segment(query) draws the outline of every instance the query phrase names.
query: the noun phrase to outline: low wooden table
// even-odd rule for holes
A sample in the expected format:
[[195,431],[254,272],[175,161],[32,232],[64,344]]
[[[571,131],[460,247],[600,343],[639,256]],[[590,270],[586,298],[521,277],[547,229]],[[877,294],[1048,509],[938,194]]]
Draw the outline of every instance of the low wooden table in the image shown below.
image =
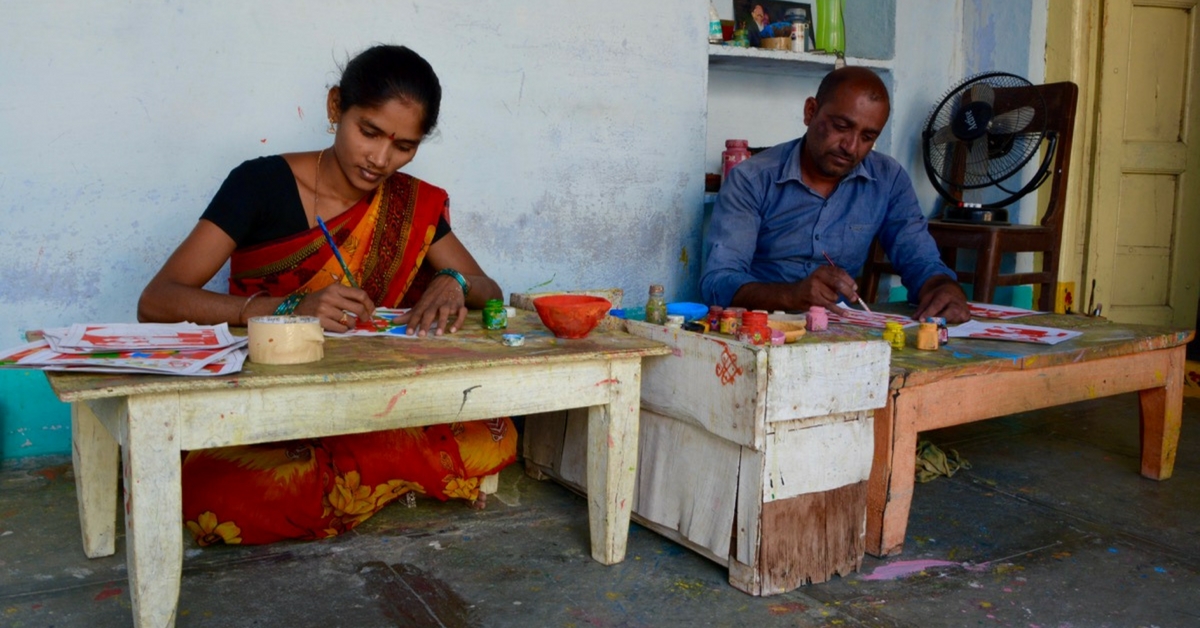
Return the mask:
[[85,555],[93,558],[115,553],[118,453],[122,461],[126,515],[127,557],[135,626],[173,626],[180,588],[184,531],[181,500],[181,450],[185,450],[333,435],[587,407],[588,491],[599,498],[589,500],[592,556],[605,565],[624,560],[636,466],[641,357],[669,353],[668,347],[615,330],[597,330],[584,340],[555,340],[532,313],[522,312],[510,320],[508,332],[525,333],[524,347],[503,347],[500,331],[483,331],[476,311],[464,329],[454,335],[435,339],[366,338],[327,339],[323,361],[290,367],[247,364],[243,373],[218,379],[141,375],[66,374],[46,372],[51,386],[61,400],[72,404],[73,458]]
[[[1160,480],[1171,477],[1180,429],[1186,343],[1194,336],[1194,331],[1113,323],[1084,316],[1047,314],[1014,319],[1006,322],[1080,330],[1084,335],[1053,346],[985,340],[955,339],[934,353],[915,349],[915,328],[907,329],[907,348],[892,354],[888,404],[875,412],[875,457],[868,487],[867,552],[880,557],[902,552],[915,481],[915,454],[919,432],[1094,398],[1136,391],[1140,394],[1142,476]],[[861,331],[842,330],[838,333],[859,336]]]

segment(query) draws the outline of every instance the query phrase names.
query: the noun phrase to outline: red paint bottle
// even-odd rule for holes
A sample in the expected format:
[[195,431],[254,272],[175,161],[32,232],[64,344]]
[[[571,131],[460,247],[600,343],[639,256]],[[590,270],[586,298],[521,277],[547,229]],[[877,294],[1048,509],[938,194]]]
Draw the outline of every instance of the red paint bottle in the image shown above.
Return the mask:
[[738,164],[750,157],[747,140],[737,139],[730,139],[725,142],[726,150],[722,152],[722,161],[723,165],[722,182],[726,180],[731,169]]

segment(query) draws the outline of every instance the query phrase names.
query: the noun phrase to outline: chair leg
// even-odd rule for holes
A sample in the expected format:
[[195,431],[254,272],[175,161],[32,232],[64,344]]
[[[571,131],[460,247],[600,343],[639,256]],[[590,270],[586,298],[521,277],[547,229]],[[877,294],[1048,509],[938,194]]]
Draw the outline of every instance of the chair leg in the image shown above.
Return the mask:
[[992,303],[994,295],[995,283],[999,272],[1001,253],[994,239],[988,246],[979,249],[976,261],[975,278],[973,289],[973,300],[981,303]]
[[878,286],[880,279],[880,274],[873,269],[874,264],[868,260],[868,268],[864,271],[859,288],[859,295],[866,303],[875,303],[877,300],[878,290]]
[[1050,251],[1044,251],[1042,267],[1045,272],[1051,277],[1050,281],[1046,282],[1042,284],[1042,294],[1039,300],[1039,309],[1043,311],[1053,311],[1057,297],[1059,258],[1060,251],[1057,249]]

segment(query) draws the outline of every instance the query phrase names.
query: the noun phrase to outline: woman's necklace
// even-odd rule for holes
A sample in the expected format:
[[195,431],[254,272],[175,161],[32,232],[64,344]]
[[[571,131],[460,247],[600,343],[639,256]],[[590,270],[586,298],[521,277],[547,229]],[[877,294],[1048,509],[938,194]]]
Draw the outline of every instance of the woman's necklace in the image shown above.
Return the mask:
[[312,222],[315,226],[316,219],[319,215],[318,210],[319,195],[318,193],[319,189],[320,171],[323,154],[325,149],[323,149],[319,152],[316,167],[316,175],[314,181],[314,201],[312,206],[313,216]]

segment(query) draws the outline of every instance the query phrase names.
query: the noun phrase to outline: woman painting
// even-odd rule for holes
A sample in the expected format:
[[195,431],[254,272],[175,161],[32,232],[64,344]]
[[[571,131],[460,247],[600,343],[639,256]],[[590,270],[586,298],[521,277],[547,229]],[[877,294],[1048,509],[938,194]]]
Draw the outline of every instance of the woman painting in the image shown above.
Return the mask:
[[[400,321],[415,335],[454,333],[471,308],[503,295],[449,228],[446,191],[397,171],[410,162],[437,122],[442,94],[436,74],[424,59],[406,47],[380,45],[363,52],[348,62],[338,84],[328,91],[327,108],[334,145],[319,151],[262,157],[245,162],[231,172],[196,225],[142,292],[138,307],[139,321],[245,325],[251,316],[282,314],[316,316],[326,330],[341,332],[370,317],[376,306],[412,308]],[[199,543],[264,543],[287,538],[323,538],[350,529],[402,495],[413,492],[444,499],[464,498],[482,507],[479,478],[499,471],[515,459],[516,433],[509,418],[188,452],[182,465],[184,518]],[[229,295],[202,289],[228,260],[231,266]],[[317,224],[318,217],[326,223],[353,276],[346,278]]]

